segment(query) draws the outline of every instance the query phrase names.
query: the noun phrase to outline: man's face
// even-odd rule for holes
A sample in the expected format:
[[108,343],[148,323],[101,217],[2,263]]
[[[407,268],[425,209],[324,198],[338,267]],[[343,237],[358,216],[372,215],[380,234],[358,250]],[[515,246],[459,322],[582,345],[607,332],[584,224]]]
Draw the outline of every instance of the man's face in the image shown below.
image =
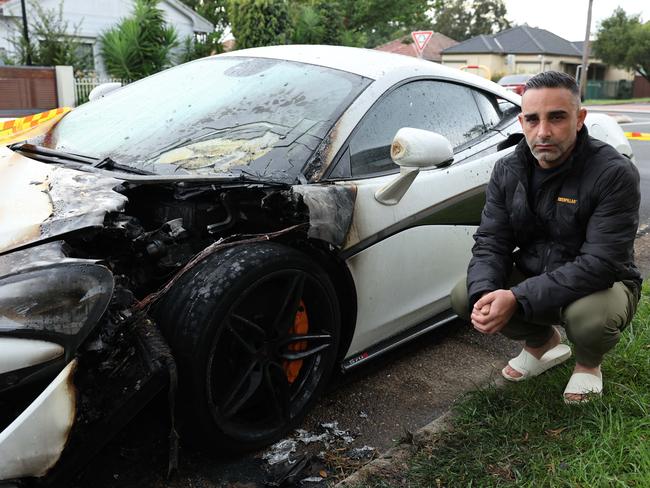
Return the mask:
[[528,146],[542,168],[548,168],[560,165],[568,158],[575,144],[577,133],[582,127],[586,113],[586,109],[579,109],[577,101],[569,90],[564,88],[527,89],[522,98],[522,111],[519,118]]

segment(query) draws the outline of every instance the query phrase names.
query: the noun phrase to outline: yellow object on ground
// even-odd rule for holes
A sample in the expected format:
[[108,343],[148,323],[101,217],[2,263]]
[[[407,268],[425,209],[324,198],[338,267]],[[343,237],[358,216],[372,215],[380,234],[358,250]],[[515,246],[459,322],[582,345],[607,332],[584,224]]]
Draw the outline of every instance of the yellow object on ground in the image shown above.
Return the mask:
[[72,109],[68,107],[59,108],[24,117],[11,120],[0,123],[0,145],[7,145],[27,139],[45,133]]
[[650,141],[650,133],[630,132],[625,132],[625,135],[628,139],[633,140]]

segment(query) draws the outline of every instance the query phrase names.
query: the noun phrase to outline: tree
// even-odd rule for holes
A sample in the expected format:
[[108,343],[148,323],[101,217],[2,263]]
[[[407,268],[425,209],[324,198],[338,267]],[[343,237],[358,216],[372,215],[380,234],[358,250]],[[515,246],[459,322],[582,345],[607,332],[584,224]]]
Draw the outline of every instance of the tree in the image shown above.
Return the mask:
[[432,4],[431,0],[404,0],[397,2],[390,0],[340,0],[343,14],[344,31],[348,37],[356,38],[363,43],[357,45],[368,47],[373,47],[402,36],[413,30],[423,30],[431,27],[431,20],[426,16]]
[[17,19],[15,23],[16,30],[22,34],[17,38],[9,39],[17,54],[15,61],[19,64],[25,64],[29,53],[31,56],[32,64],[45,66],[68,65],[73,66],[76,71],[92,69],[93,63],[92,54],[84,51],[81,43],[77,40],[80,28],[80,24],[72,26],[63,18],[63,2],[59,4],[58,10],[53,10],[44,9],[38,2],[30,2],[31,11],[35,13],[31,18],[29,24],[29,43],[22,33],[23,28],[21,19]]
[[343,25],[343,13],[339,1],[315,0],[310,0],[306,2],[294,2],[291,4],[290,11],[292,22],[292,27],[291,42],[297,44],[321,44],[338,45],[342,43],[344,26]]
[[315,4],[320,14],[322,29],[322,37],[320,40],[320,44],[337,45],[343,43],[344,33],[344,24],[343,11],[340,2],[334,0],[330,1],[324,0],[318,0]]
[[474,2],[473,9],[473,18],[470,25],[469,34],[471,38],[482,34],[494,34],[511,27],[511,23],[506,19],[507,9],[502,0],[481,0]]
[[[228,5],[228,15],[238,48],[283,43],[329,44],[372,47],[404,35],[412,30],[429,28],[431,24],[427,14],[432,0],[402,0],[398,2],[391,0],[294,0],[231,0]],[[258,13],[262,7],[270,10],[270,22]],[[288,22],[286,17],[284,12],[288,12]]]
[[622,68],[638,71],[646,80],[650,81],[650,22],[642,23],[639,15],[627,15],[625,11],[618,7],[611,16],[601,22],[597,32],[597,37],[593,44],[594,54],[604,62]]
[[287,0],[230,0],[228,7],[228,17],[231,22],[232,31],[237,43],[237,48],[245,48],[281,44],[285,44],[289,41],[291,33],[291,22]]
[[184,47],[182,59],[183,62],[202,57],[223,52],[223,47],[220,41],[224,32],[228,25],[227,6],[227,0],[181,0],[187,5],[200,15],[212,23],[215,27],[214,31],[204,35],[189,37],[184,40]]
[[435,0],[433,3],[434,15],[433,30],[458,41],[462,41],[483,34],[490,35],[510,27],[511,23],[506,18],[507,10],[502,0]]
[[295,44],[321,44],[324,36],[324,27],[321,13],[314,5],[308,4],[297,4],[291,11],[292,29],[291,42]]
[[169,67],[173,61],[172,50],[178,46],[177,34],[174,28],[165,24],[163,12],[157,8],[158,0],[136,0],[133,16],[122,20],[117,26],[107,31],[100,36],[101,50],[108,73],[112,76],[120,79],[135,80],[148,76]]

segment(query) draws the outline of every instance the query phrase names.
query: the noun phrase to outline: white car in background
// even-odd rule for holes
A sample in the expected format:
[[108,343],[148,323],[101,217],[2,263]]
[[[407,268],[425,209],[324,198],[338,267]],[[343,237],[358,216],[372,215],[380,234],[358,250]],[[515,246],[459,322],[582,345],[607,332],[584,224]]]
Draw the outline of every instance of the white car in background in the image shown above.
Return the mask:
[[[161,390],[168,387],[171,417],[175,399],[182,408],[177,418],[182,432],[228,452],[254,449],[283,436],[299,422],[321,392],[333,368],[348,370],[455,318],[450,308],[449,291],[465,272],[484,201],[484,191],[495,161],[511,152],[522,136],[517,118],[520,96],[482,78],[426,61],[370,50],[320,46],[281,46],[232,52],[176,67],[111,92],[68,113],[47,132],[0,149],[0,329],[0,481],[61,483]],[[631,158],[631,149],[619,127],[607,116],[588,117],[587,126]]]

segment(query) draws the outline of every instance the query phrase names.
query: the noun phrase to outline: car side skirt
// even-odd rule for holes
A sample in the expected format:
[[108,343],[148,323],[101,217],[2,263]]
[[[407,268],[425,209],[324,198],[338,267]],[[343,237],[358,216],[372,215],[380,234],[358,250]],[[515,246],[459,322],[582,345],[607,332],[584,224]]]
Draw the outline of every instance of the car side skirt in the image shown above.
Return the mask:
[[404,344],[455,320],[459,317],[450,310],[447,310],[400,333],[386,339],[366,350],[355,354],[345,359],[341,365],[341,371],[347,372],[371,360]]

